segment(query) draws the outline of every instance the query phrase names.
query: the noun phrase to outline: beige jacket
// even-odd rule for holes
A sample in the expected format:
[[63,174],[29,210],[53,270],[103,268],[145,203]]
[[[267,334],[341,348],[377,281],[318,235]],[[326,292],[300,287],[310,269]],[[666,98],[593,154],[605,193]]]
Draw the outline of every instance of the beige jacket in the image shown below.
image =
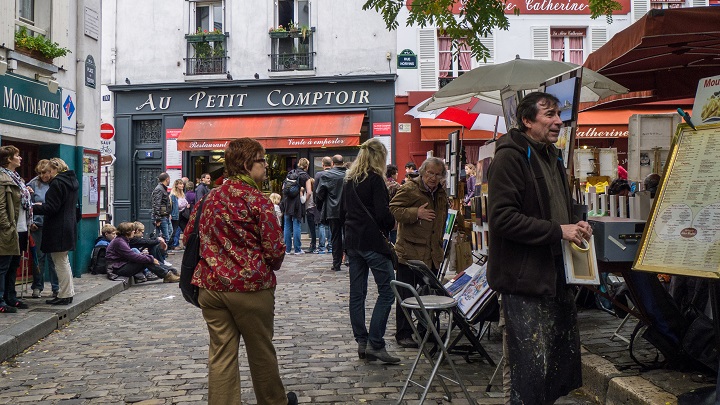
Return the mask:
[[[441,185],[433,194],[425,190],[420,176],[402,185],[390,203],[390,209],[398,224],[397,242],[395,248],[400,263],[407,264],[407,260],[421,260],[429,267],[439,268],[443,260],[444,254],[442,243],[446,218],[448,213],[448,200],[446,191]],[[428,202],[427,208],[435,211],[436,216],[433,222],[418,220],[418,208]]]
[[7,174],[0,172],[0,256],[13,256],[20,255],[20,250],[17,229],[17,225],[20,209],[20,189],[11,178]]

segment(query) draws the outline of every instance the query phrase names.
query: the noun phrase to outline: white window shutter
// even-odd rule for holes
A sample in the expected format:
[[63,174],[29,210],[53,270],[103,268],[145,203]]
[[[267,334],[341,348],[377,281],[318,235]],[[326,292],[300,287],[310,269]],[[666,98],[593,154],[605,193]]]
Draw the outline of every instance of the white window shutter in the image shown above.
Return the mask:
[[478,60],[478,65],[485,65],[494,64],[495,56],[495,48],[494,33],[490,33],[487,37],[479,37],[480,41],[489,51],[489,55],[486,61]]
[[607,34],[607,27],[589,27],[589,35],[590,33],[589,43],[590,53],[594,52],[604,45],[608,41]]
[[707,0],[691,0],[690,3],[691,3],[691,7],[702,7],[709,6],[709,1]]
[[547,27],[531,27],[532,33],[532,58],[535,59],[546,60],[550,60],[550,28],[546,26]]
[[0,1],[0,44],[5,44],[6,47],[10,49],[14,49],[14,35],[16,8],[17,1]]
[[631,4],[632,14],[633,21],[636,21],[644,16],[650,9],[650,0],[631,0]]
[[419,29],[419,54],[420,86],[420,90],[438,90],[438,75],[437,58],[438,54],[436,29]]
[[[69,10],[70,6],[68,0],[52,0],[52,10],[50,36],[52,41],[57,43],[62,48],[70,48],[69,45],[68,30],[70,26],[70,19]],[[66,68],[70,66],[70,57],[75,57],[74,54],[70,54],[70,56],[66,56],[55,58],[52,63],[57,66],[65,66]],[[83,28],[79,27],[78,29],[80,30]],[[80,31],[77,35],[81,35]]]

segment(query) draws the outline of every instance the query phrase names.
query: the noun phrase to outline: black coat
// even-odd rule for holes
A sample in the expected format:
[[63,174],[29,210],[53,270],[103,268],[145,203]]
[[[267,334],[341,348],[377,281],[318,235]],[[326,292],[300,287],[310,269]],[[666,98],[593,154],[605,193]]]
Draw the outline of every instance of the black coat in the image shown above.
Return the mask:
[[[296,197],[290,197],[286,195],[283,195],[280,205],[283,215],[288,215],[294,218],[302,220],[305,216],[305,206],[301,201],[301,197],[299,193]],[[298,176],[298,180],[299,186],[303,188],[307,191],[306,185],[310,177],[304,170],[297,168],[296,172]]]
[[314,200],[316,207],[320,213],[320,218],[322,223],[327,223],[327,219],[340,219],[340,207],[346,168],[342,166],[335,166],[329,170],[323,171],[317,184],[315,185]]
[[34,214],[44,215],[44,221],[41,245],[43,252],[47,253],[71,251],[75,249],[77,234],[77,209],[79,184],[74,171],[69,170],[57,174],[51,181],[43,204],[34,206],[33,210]]
[[[344,248],[365,251],[373,251],[387,255],[391,253],[382,236],[387,237],[389,232],[395,225],[395,220],[389,208],[389,197],[384,178],[375,173],[370,173],[367,178],[358,184],[349,181],[345,184],[342,195],[342,203],[341,218],[344,222]],[[372,216],[371,220],[363,205]]]
[[[497,141],[495,155],[488,172],[488,201],[489,247],[487,278],[490,287],[497,292],[533,296],[556,296],[556,260],[562,253],[561,247],[562,233],[561,224],[551,218],[549,193],[565,193],[568,201],[572,201],[567,183],[563,161],[557,160],[557,166],[565,185],[564,190],[548,190],[538,159],[542,158],[519,130],[512,130]],[[568,217],[572,219],[571,208],[568,204]]]

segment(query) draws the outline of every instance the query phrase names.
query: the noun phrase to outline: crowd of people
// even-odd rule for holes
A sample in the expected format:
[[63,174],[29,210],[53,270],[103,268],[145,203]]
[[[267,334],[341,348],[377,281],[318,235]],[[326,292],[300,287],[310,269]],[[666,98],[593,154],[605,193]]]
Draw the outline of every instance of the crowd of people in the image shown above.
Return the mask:
[[35,169],[38,176],[26,183],[16,170],[22,165],[20,150],[13,145],[0,147],[0,185],[5,189],[0,195],[0,313],[12,313],[29,308],[28,303],[17,298],[15,285],[22,254],[31,254],[33,270],[32,298],[40,298],[44,287],[44,265],[48,266],[53,297],[45,302],[51,305],[70,305],[75,295],[68,252],[74,250],[77,233],[77,207],[79,184],[75,174],[61,158],[41,159]]

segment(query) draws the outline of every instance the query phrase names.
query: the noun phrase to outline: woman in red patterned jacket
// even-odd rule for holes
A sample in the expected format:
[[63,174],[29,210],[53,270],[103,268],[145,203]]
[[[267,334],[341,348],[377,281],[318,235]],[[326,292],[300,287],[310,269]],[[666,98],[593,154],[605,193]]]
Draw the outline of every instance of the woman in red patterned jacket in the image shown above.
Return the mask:
[[[273,204],[262,192],[259,186],[266,178],[267,165],[263,147],[253,139],[244,138],[231,141],[225,152],[226,181],[222,185],[211,190],[203,204],[199,228],[201,259],[193,274],[192,283],[200,287],[199,302],[210,334],[209,355],[209,405],[240,404],[240,380],[238,360],[239,340],[243,337],[258,405],[274,405],[297,404],[297,396],[291,392],[286,394],[280,377],[275,349],[272,343],[273,333],[276,278],[274,272],[280,268],[285,252],[283,233],[275,216]],[[192,234],[197,207],[189,219],[185,234]]]

